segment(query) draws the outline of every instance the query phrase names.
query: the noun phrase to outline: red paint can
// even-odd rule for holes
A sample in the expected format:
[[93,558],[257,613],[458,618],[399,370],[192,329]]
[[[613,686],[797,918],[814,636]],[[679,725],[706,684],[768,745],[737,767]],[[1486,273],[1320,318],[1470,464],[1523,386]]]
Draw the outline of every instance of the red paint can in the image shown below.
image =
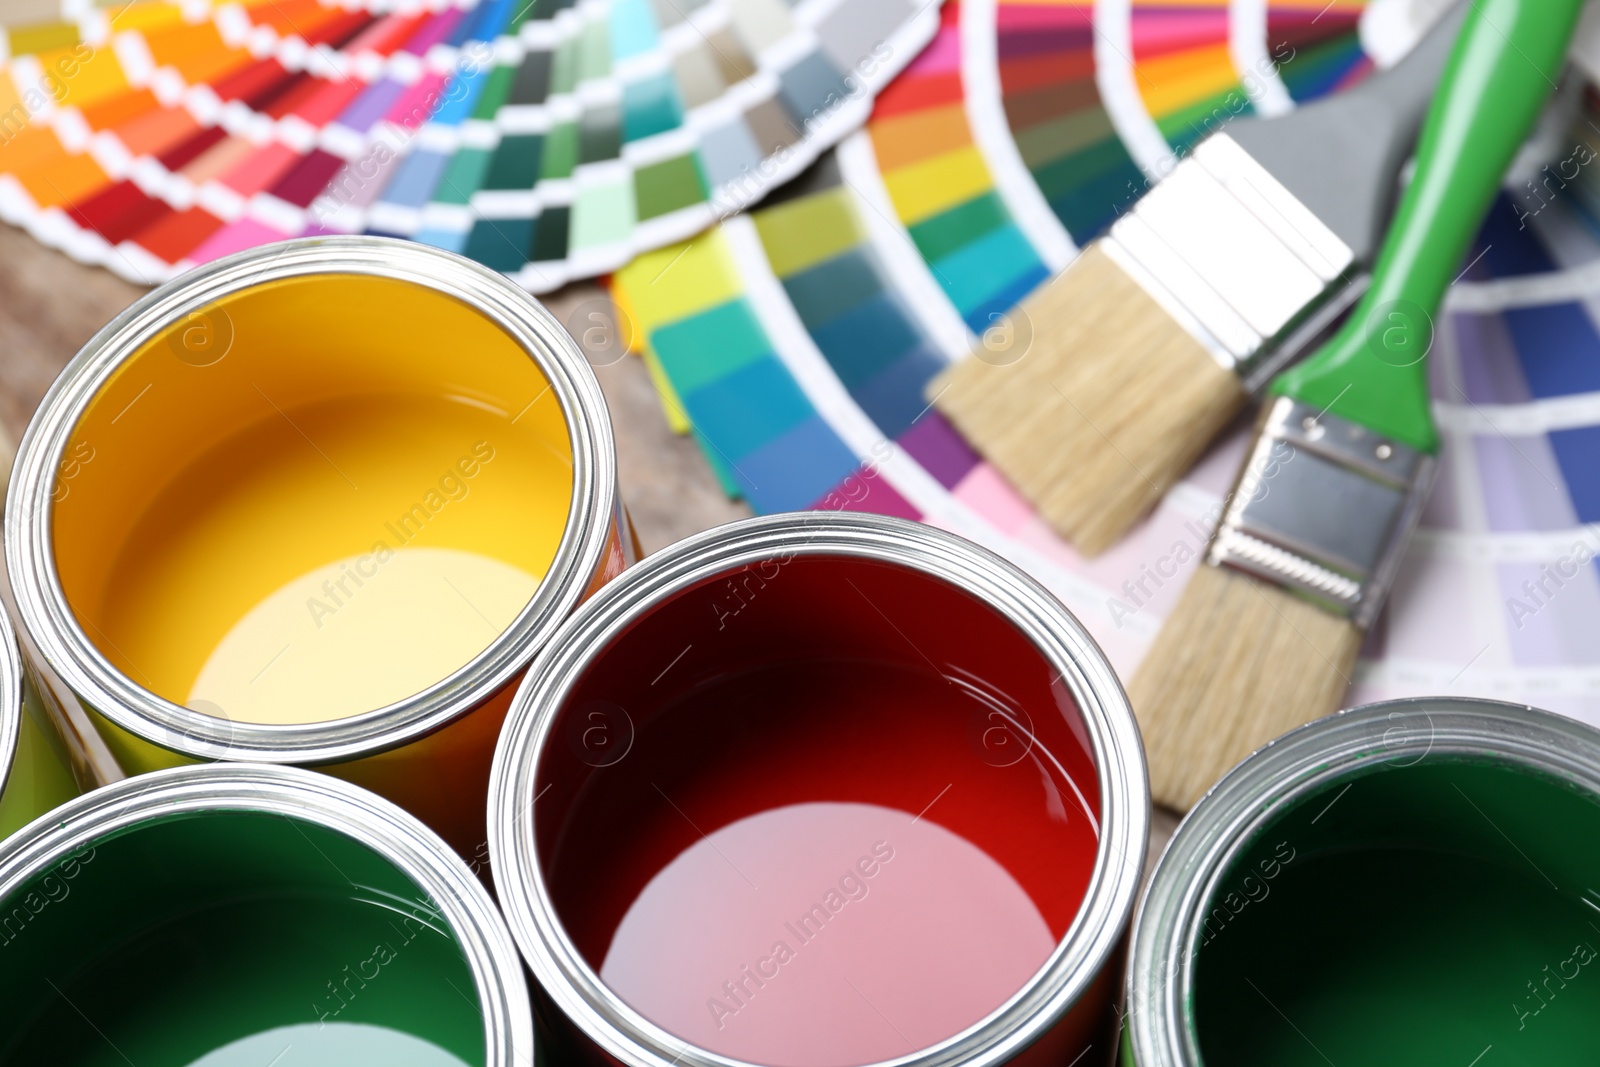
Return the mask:
[[1056,1064],[1110,1060],[1120,948],[1137,889],[1149,818],[1145,766],[1129,704],[1106,659],[1077,621],[1042,587],[1003,559],[932,527],[877,516],[811,513],[748,520],[705,532],[652,557],[597,593],[556,635],[515,697],[490,780],[490,849],[496,884],[515,935],[539,982],[555,1048],[581,1061],[645,1065],[746,1063],[814,1067],[872,1064]]

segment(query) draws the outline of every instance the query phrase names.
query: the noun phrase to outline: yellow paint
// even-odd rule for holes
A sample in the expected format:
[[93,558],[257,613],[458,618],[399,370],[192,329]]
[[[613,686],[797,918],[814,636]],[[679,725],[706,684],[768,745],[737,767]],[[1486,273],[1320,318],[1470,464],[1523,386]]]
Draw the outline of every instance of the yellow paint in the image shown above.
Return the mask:
[[489,645],[530,596],[554,556],[567,520],[572,490],[570,446],[563,413],[534,361],[493,323],[449,297],[398,281],[328,274],[266,285],[238,294],[158,337],[125,362],[95,397],[75,429],[55,492],[54,539],[57,570],[77,619],[104,655],[135,682],[176,703],[210,701],[233,721],[302,722],[344,717],[375,709],[448,677]]
[[178,5],[161,0],[140,0],[142,2],[101,4],[115,32],[126,32],[130,30],[146,30],[158,28],[182,21],[182,9]]
[[77,25],[71,22],[54,22],[9,28],[9,47],[12,55],[20,56],[71,47],[80,41]]
[[423,689],[467,663],[510,624],[534,593],[538,579],[521,569],[480,554],[445,548],[403,548],[358,556],[326,565],[290,582],[258,603],[226,634],[203,665],[185,703],[200,710],[220,709],[230,720],[260,723],[318,722],[348,714],[348,709],[399,701]]
[[641,353],[651,381],[655,388],[666,420],[671,431],[680,435],[687,435],[693,429],[682,402],[653,349],[646,347]]
[[992,188],[992,180],[976,147],[969,146],[884,174],[885,184],[898,216],[907,226],[970,199]]
[[127,80],[115,52],[109,47],[92,48],[82,45],[75,48],[41,55],[37,58],[46,73],[45,89],[54,95],[59,105],[82,108],[88,107],[129,89]]
[[743,295],[743,288],[719,229],[712,229],[691,240],[639,256],[613,276],[613,299],[632,319],[639,349],[644,358],[670,428],[678,434],[688,433],[691,427],[680,402],[649,346],[650,333],[663,324],[679,320]]
[[1233,66],[1228,44],[1224,44],[1194,49],[1140,62],[1135,69],[1135,76],[1141,95],[1150,111],[1157,116],[1169,114],[1197,101],[1222,93],[1237,85],[1238,76]]
[[841,187],[819,194],[800,198],[753,215],[757,230],[774,273],[781,277],[787,277],[832,258],[861,243],[866,235],[859,223],[849,188]]
[[636,319],[636,327],[646,335],[665,322],[675,321],[726,302],[743,293],[742,286],[719,229],[712,229],[689,241],[639,256],[614,276],[614,283],[626,289],[626,301]]

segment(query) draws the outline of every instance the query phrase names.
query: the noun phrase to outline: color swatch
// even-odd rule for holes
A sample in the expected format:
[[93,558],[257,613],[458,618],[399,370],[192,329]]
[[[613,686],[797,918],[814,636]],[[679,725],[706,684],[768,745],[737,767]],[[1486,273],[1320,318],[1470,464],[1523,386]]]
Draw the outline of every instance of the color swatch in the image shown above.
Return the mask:
[[679,240],[765,195],[866,119],[873,95],[920,49],[937,27],[937,7],[903,0],[685,0],[598,0],[590,3],[502,0],[374,14],[313,0],[197,10],[156,2],[96,13],[77,22],[9,31],[10,60],[0,79],[0,214],[53,246],[137,281],[161,281],[182,269],[269,240],[328,232],[364,232],[409,237],[476,258],[538,291],[617,268],[641,251]]
[[[1094,561],[1080,559],[927,405],[922,389],[937,369],[991,332],[1029,328],[1009,307],[1045,274],[1063,245],[1018,222],[1031,209],[1004,184],[1010,163],[996,161],[974,115],[970,19],[982,6],[968,0],[947,8],[935,43],[883,94],[869,126],[769,204],[685,246],[656,253],[616,275],[615,296],[634,317],[672,418],[697,435],[727,484],[763,512],[783,507],[855,508],[921,519],[970,537],[1015,561],[1048,585],[1087,625],[1121,671],[1132,671],[1196,563],[1240,457],[1242,437],[1220,443],[1131,536]],[[1506,200],[1486,228],[1435,342],[1435,381],[1445,459],[1437,489],[1384,618],[1369,640],[1349,701],[1432,693],[1472,693],[1528,702],[1600,723],[1600,650],[1588,636],[1600,620],[1600,576],[1591,560],[1600,553],[1600,486],[1592,459],[1600,444],[1600,244],[1563,203],[1553,204],[1522,228],[1521,210]],[[715,317],[738,322],[739,346],[698,344],[684,328],[733,331]],[[1364,73],[1365,56],[1346,64],[1335,88]],[[1126,102],[1109,93],[1099,99],[1119,124]],[[1323,41],[1354,40],[1354,15]],[[1267,34],[1287,23],[1266,18],[1255,53],[1269,49]],[[1228,54],[1251,54],[1232,41]]]

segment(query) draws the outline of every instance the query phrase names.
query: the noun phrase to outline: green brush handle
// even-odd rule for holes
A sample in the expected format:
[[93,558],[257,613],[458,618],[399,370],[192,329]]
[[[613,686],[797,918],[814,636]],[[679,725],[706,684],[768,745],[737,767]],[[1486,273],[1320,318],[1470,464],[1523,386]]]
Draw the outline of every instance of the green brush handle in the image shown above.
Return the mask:
[[1584,0],[1469,0],[1472,7],[1442,78],[1420,138],[1415,175],[1405,191],[1374,268],[1371,287],[1338,333],[1313,357],[1273,379],[1269,391],[1333,413],[1401,443],[1431,453],[1437,450],[1424,357],[1433,340],[1432,320],[1472,238],[1484,218],[1508,166],[1533,125],[1562,68],[1568,41]]

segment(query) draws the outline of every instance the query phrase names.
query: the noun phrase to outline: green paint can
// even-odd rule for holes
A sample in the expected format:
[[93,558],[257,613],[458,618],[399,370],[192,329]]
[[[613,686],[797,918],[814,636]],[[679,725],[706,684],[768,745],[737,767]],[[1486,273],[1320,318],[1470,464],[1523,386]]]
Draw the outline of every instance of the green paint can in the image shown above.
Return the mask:
[[67,752],[33,684],[25,677],[13,629],[4,609],[0,607],[0,838],[4,838],[35,818],[79,794]]
[[1581,723],[1530,708],[1487,701],[1427,698],[1370,705],[1317,721],[1264,747],[1231,771],[1185,819],[1156,869],[1133,928],[1122,1055],[1125,1067],[1173,1067],[1398,1063],[1496,1067],[1592,1063],[1600,1029],[1600,735]]
[[441,839],[397,807],[358,787],[298,768],[220,763],[163,771],[116,783],[70,802],[0,844],[0,1056],[0,1062],[155,1067],[313,1067],[375,1063],[428,1067],[525,1067],[535,1063],[533,1022],[522,968],[507,930],[486,891]]

